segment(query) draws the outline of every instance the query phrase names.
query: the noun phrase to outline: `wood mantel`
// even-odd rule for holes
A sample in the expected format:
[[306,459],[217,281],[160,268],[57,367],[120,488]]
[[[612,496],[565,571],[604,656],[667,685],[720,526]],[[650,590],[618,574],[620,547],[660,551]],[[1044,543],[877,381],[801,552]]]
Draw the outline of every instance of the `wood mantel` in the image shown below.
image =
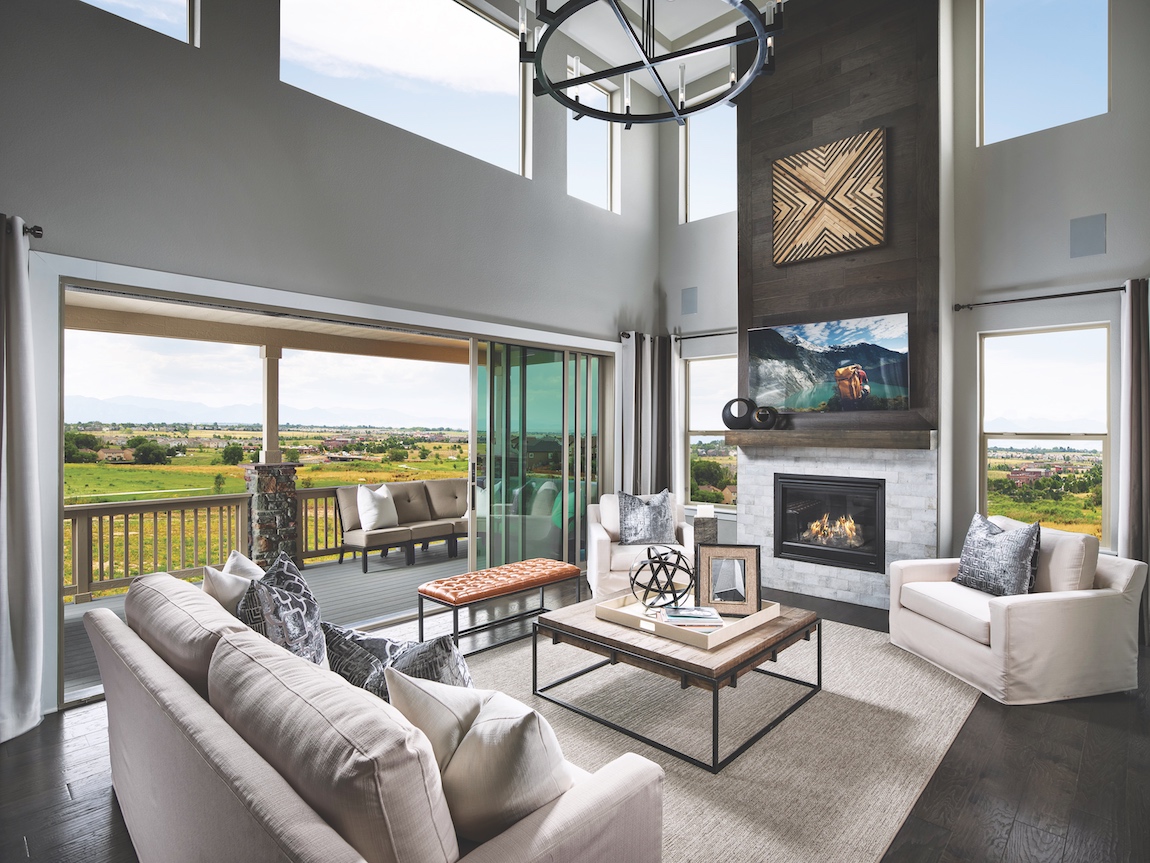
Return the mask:
[[907,449],[934,450],[937,445],[937,431],[926,429],[905,430],[897,429],[867,430],[837,428],[833,429],[744,430],[728,431],[725,436],[726,443],[744,448],[820,447],[831,448]]

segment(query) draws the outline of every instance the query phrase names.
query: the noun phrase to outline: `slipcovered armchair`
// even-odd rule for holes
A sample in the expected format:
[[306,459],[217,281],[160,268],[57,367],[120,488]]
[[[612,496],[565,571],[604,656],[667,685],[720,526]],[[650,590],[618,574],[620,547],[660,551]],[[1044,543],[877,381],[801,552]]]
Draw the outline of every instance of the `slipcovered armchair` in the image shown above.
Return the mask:
[[[587,505],[588,532],[587,579],[593,596],[598,597],[629,588],[629,572],[636,558],[644,555],[650,544],[624,545],[620,543],[619,497],[615,494],[604,494],[598,504]],[[671,494],[671,502],[677,543],[673,544],[658,543],[682,551],[693,567],[694,563],[693,527],[686,522],[683,505]],[[654,496],[642,495],[645,500]]]
[[[1093,555],[1097,555],[1097,540],[1043,528],[1035,592],[1010,596],[995,596],[952,582],[959,569],[959,558],[892,562],[890,569],[890,642],[927,660],[1005,704],[1035,704],[1133,689],[1138,687],[1138,618],[1140,598],[1147,574],[1147,563],[1104,555],[1092,559],[1091,548],[1077,549],[1088,539],[1094,541]],[[1009,528],[1010,520],[992,517],[991,521]]]

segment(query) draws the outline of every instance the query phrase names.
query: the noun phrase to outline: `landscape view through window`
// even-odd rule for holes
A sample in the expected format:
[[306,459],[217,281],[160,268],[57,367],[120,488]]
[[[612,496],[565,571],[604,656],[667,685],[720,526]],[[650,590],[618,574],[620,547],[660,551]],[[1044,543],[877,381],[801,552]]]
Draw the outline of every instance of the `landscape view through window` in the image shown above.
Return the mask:
[[[65,507],[245,493],[244,464],[258,460],[262,444],[261,363],[257,347],[71,330],[65,331],[64,464]],[[304,489],[393,481],[467,476],[470,403],[469,371],[467,365],[286,350],[280,363],[280,444],[284,461],[298,461],[297,488]],[[166,522],[117,518],[107,528],[116,538],[107,559],[94,564],[123,576],[125,535],[131,575],[138,574],[139,557],[149,560],[156,543],[170,547],[159,535],[170,528]],[[210,541],[202,516],[170,524],[192,544]],[[72,546],[66,511],[64,546],[66,586],[72,570]],[[181,568],[161,558],[162,567]],[[132,560],[137,542],[143,554]]]

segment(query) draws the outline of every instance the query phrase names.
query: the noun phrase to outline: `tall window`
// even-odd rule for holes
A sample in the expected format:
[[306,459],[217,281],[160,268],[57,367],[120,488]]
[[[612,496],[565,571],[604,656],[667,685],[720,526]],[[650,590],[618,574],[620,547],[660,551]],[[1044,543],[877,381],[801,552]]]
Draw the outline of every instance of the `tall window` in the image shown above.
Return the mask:
[[[567,127],[567,189],[569,195],[605,209],[612,209],[611,168],[613,124],[589,117],[577,119],[573,112],[568,112]],[[610,93],[590,83],[576,88],[580,103],[601,110],[610,110]],[[569,63],[569,76],[587,74],[588,70],[579,64],[578,58]]]
[[690,117],[687,122],[687,221],[695,221],[737,209],[737,110],[722,105]]
[[188,0],[82,0],[88,4],[105,10],[128,20],[169,36],[183,42],[189,42],[189,13]]
[[1105,113],[1109,106],[1108,0],[982,0],[981,41],[982,118],[980,143],[989,144]]
[[983,513],[1004,515],[1025,522],[1040,521],[1044,527],[1095,534],[1106,547],[1109,541],[1108,486],[1109,441],[1108,436],[1108,326],[1093,326],[1022,333],[985,334],[982,339],[981,421]]
[[737,359],[733,357],[688,360],[686,365],[687,395],[687,415],[686,419],[690,483],[689,500],[694,503],[736,504],[737,496],[737,470],[736,447],[725,444],[725,430],[721,419],[723,406],[737,395]]
[[520,105],[518,42],[514,35],[455,0],[342,0],[338,3],[320,3],[309,0],[281,0],[281,81],[516,173],[520,172]]

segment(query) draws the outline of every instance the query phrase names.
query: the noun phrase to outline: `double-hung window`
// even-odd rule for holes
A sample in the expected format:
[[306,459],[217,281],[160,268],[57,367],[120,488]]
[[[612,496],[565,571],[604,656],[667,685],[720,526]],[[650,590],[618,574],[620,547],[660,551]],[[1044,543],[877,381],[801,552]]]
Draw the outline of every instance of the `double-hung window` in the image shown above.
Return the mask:
[[727,445],[721,416],[724,405],[737,396],[738,369],[736,356],[686,360],[687,410],[686,425],[690,503],[735,504],[737,499],[737,468],[736,447]]
[[981,423],[982,513],[1003,515],[1029,523],[1039,520],[1044,527],[1097,535],[1105,548],[1109,543],[1108,481],[1109,443],[1109,329],[1105,324],[1027,332],[987,333],[981,336]]

